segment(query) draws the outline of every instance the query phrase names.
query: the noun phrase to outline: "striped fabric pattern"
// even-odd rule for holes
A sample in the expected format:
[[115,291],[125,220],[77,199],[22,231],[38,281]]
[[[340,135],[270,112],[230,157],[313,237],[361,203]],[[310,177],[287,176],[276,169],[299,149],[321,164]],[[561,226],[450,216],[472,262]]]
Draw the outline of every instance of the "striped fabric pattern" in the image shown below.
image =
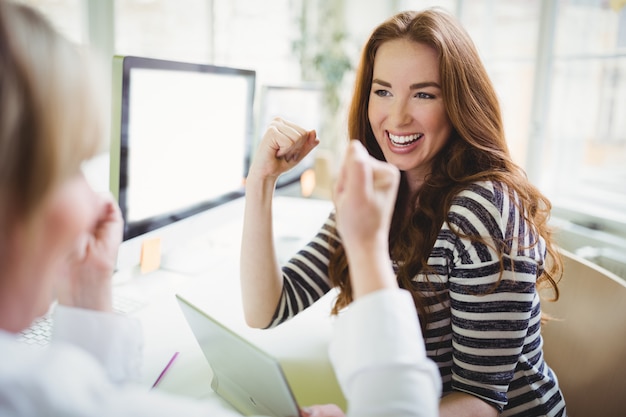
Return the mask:
[[[419,274],[412,279],[414,288],[422,293],[430,315],[427,330],[424,335],[428,356],[438,364],[443,382],[443,395],[455,391],[465,392],[483,399],[501,411],[503,416],[565,416],[565,404],[554,375],[543,359],[540,329],[540,301],[534,285],[543,265],[545,248],[542,240],[533,246],[535,236],[527,225],[505,186],[498,183],[484,182],[471,185],[455,198],[429,258],[430,274]],[[328,277],[328,262],[330,255],[339,242],[332,213],[315,238],[282,267],[285,288],[270,327],[280,324],[309,306],[331,289]],[[485,242],[476,241],[464,236],[480,236]],[[503,254],[502,271],[499,253]]]

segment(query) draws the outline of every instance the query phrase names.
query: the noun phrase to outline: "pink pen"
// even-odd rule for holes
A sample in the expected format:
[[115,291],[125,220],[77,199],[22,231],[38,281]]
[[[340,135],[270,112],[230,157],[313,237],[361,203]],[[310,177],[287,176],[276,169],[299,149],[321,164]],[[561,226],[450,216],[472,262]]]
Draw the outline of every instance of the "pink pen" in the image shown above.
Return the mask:
[[179,352],[175,352],[171,358],[154,383],[151,388],[152,389],[156,387],[162,379],[173,363],[179,354]]

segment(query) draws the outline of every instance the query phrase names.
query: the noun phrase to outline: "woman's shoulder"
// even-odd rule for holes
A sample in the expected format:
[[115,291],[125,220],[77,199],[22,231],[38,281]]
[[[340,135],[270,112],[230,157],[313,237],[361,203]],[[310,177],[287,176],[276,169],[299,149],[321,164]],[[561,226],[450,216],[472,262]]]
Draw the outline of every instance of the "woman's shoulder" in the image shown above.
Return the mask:
[[469,183],[459,191],[456,197],[473,198],[479,198],[493,200],[504,197],[509,197],[509,193],[510,187],[506,184],[500,181],[490,180],[478,181]]
[[515,194],[506,184],[495,181],[482,181],[469,184],[460,191],[453,199],[447,217],[448,224],[455,225],[463,230],[487,229],[495,233],[502,233],[520,217],[519,206]]
[[504,183],[496,181],[481,181],[471,183],[461,189],[453,199],[451,210],[452,212],[465,209],[470,209],[474,211],[490,210],[495,209],[500,213],[504,210],[505,206],[515,206],[515,204],[511,204],[515,198],[515,193],[511,192],[509,187]]

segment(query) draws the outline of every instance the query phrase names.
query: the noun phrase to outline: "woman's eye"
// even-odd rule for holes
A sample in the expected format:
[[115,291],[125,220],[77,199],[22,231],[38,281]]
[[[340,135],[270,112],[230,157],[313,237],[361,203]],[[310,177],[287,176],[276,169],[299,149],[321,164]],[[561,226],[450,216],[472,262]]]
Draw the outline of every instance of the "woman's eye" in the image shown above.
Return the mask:
[[374,94],[380,97],[385,97],[390,96],[390,92],[386,90],[376,90],[375,89]]
[[417,92],[415,96],[416,98],[425,99],[432,99],[435,97],[431,94],[426,93],[422,92]]

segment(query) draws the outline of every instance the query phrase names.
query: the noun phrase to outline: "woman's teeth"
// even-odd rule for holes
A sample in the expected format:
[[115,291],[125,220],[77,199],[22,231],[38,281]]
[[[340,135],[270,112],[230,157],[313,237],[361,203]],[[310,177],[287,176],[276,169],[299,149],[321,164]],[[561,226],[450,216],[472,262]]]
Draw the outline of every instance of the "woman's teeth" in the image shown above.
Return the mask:
[[416,141],[421,138],[424,134],[415,134],[403,136],[399,136],[389,133],[388,135],[392,143],[397,146],[405,146],[410,144]]

